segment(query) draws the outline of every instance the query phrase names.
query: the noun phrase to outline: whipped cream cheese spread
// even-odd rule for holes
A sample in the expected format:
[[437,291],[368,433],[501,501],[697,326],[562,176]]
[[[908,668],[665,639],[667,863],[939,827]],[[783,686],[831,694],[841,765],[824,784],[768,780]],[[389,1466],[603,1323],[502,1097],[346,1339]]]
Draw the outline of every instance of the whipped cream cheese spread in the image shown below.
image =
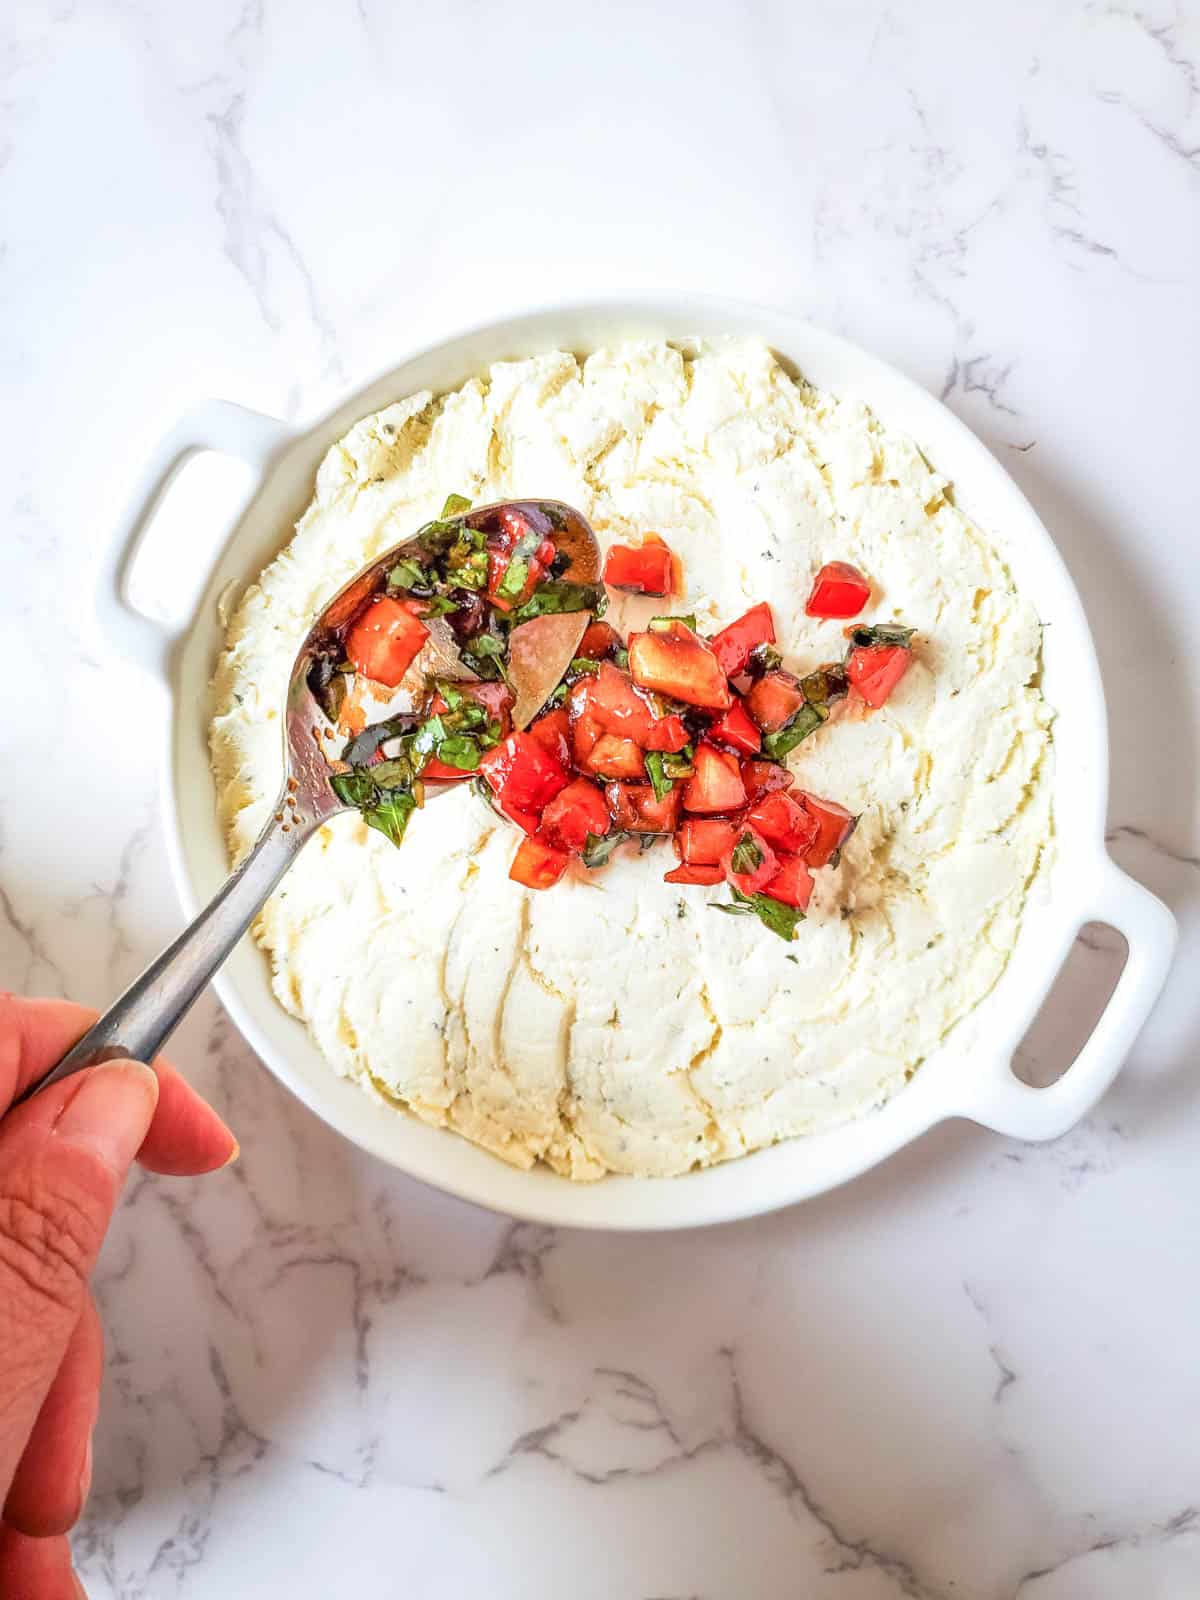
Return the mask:
[[681,558],[686,590],[669,604],[616,595],[608,617],[623,635],[661,609],[693,613],[707,634],[767,599],[787,668],[802,674],[842,654],[841,627],[804,614],[814,574],[830,558],[852,562],[873,580],[866,622],[898,620],[916,628],[913,664],[884,708],[857,716],[853,700],[790,757],[801,786],[863,814],[837,868],[819,870],[808,916],[789,945],[752,919],[713,914],[707,904],[727,893],[664,884],[671,847],[619,852],[602,872],[574,871],[549,893],[526,891],[506,876],[520,835],[464,784],[417,813],[399,850],[350,812],[332,819],[309,844],[255,925],[281,1005],[305,1023],[333,1070],[358,1080],[389,1116],[405,1111],[454,1130],[520,1167],[543,1161],[570,1178],[676,1174],[857,1117],[890,1096],[994,985],[1014,946],[1025,900],[1050,845],[1050,711],[1038,689],[1040,626],[991,541],[954,506],[950,489],[910,440],[887,429],[865,408],[796,383],[760,344],[735,341],[681,349],[657,342],[503,363],[449,395],[416,394],[362,420],[327,453],[296,535],[235,607],[215,679],[210,751],[232,859],[247,852],[280,789],[282,701],[296,649],[321,606],[363,564],[437,514],[450,491],[482,501],[530,495],[566,500],[588,517],[602,546],[655,530]]

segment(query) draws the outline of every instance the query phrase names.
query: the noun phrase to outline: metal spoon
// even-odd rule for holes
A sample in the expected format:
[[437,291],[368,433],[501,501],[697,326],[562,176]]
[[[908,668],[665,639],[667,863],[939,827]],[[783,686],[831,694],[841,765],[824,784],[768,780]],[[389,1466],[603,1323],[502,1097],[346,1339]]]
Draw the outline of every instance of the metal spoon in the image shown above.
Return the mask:
[[[330,600],[301,644],[289,680],[285,720],[284,781],[277,803],[251,851],[201,913],[58,1062],[26,1091],[24,1097],[100,1061],[126,1057],[149,1063],[243,935],[311,835],[334,814],[346,809],[328,783],[332,769],[322,745],[330,726],[308,683],[319,647],[379,588],[388,569],[419,546],[420,534],[392,548],[365,567]],[[584,612],[540,616],[510,630],[509,675],[515,695],[513,725],[525,728],[559,682],[576,652],[591,615]],[[525,500],[493,503],[448,520],[482,528],[509,507],[544,528],[568,563],[563,574],[575,583],[597,583],[600,575],[599,549],[591,527],[577,511],[559,501]],[[458,652],[453,633],[443,619],[427,619],[431,635],[402,685],[417,691],[432,677],[474,679]],[[453,785],[428,783],[426,798],[435,798]]]

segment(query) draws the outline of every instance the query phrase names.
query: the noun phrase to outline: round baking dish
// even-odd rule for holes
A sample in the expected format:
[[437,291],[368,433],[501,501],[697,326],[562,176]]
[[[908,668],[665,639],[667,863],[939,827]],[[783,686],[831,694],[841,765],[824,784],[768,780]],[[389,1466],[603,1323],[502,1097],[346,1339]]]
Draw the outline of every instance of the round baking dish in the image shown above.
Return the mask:
[[[1020,491],[982,444],[940,402],[887,365],[818,327],[768,309],[682,295],[547,309],[480,326],[411,355],[309,429],[299,430],[227,402],[207,402],[173,427],[144,469],[129,521],[106,559],[98,593],[100,620],[117,647],[165,683],[171,703],[163,792],[175,877],[189,915],[207,900],[228,873],[207,753],[209,681],[222,639],[217,600],[229,583],[252,580],[288,539],[325,450],[361,416],[417,389],[451,390],[495,361],[562,347],[582,354],[626,338],[692,339],[731,334],[759,338],[819,387],[865,401],[890,425],[911,435],[954,487],[959,505],[996,540],[1046,625],[1043,688],[1055,711],[1054,809],[1061,827],[1047,883],[1028,908],[1010,964],[996,988],[887,1104],[836,1130],[786,1142],[730,1163],[671,1180],[611,1177],[592,1185],[573,1184],[547,1170],[519,1171],[453,1134],[380,1106],[326,1065],[306,1031],[273,999],[265,956],[246,938],[215,982],[233,1021],[275,1075],[332,1127],[402,1171],[491,1209],[546,1223],[613,1229],[657,1229],[709,1224],[767,1211],[824,1191],[858,1175],[945,1118],[966,1117],[1004,1134],[1028,1140],[1053,1139],[1084,1115],[1112,1081],[1165,980],[1175,942],[1175,923],[1166,907],[1112,864],[1104,844],[1108,765],[1105,711],[1095,652],[1078,596],[1046,530]],[[233,453],[260,472],[259,486],[235,530],[213,544],[208,580],[192,617],[173,632],[137,612],[128,601],[128,580],[166,484],[187,456],[203,449]],[[1080,926],[1091,919],[1116,926],[1129,944],[1128,960],[1108,1006],[1067,1073],[1047,1089],[1029,1088],[1011,1072],[1011,1057],[1055,979]]]

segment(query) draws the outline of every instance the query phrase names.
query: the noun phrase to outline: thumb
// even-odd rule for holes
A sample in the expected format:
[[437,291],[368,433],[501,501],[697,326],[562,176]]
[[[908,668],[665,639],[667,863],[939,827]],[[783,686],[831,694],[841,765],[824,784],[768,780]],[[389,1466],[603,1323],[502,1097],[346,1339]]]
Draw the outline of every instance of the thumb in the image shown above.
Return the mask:
[[158,1081],[149,1067],[130,1061],[116,1061],[95,1067],[47,1090],[10,1112],[0,1124],[0,1505],[6,1497],[21,1454],[81,1314],[87,1284],[125,1176],[145,1136],[157,1103]]

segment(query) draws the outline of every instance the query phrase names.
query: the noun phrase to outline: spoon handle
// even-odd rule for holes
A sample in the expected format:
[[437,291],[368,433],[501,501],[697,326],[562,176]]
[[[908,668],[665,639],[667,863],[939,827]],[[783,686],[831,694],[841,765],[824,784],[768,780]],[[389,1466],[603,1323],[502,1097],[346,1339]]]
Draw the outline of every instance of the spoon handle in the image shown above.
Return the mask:
[[273,814],[248,855],[200,914],[150,965],[132,985],[51,1069],[24,1092],[23,1099],[87,1066],[121,1057],[150,1063],[199,994],[238,943],[318,822],[284,824]]

